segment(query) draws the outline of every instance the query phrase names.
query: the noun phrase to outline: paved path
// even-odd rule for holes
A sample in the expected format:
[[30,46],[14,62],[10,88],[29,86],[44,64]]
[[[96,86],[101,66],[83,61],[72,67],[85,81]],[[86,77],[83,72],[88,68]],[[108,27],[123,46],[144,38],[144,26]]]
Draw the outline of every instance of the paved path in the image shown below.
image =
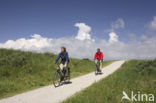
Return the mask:
[[59,103],[67,98],[71,96],[75,93],[82,90],[83,89],[89,86],[95,82],[100,80],[100,79],[104,78],[110,74],[111,74],[121,66],[124,62],[125,61],[116,61],[111,64],[103,68],[103,74],[101,75],[95,76],[94,72],[92,73],[87,74],[83,76],[78,77],[71,80],[72,83],[70,84],[63,85],[57,88],[56,88],[52,85],[47,86],[34,90],[26,92],[21,94],[15,95],[15,96],[0,100],[0,103]]

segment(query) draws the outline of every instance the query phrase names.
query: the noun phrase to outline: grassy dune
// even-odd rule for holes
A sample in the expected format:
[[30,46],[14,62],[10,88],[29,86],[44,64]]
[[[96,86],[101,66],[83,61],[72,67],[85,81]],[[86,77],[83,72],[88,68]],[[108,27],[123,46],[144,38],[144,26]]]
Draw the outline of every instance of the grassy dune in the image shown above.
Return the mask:
[[[122,65],[122,67],[113,74],[102,80],[98,82],[93,84],[93,85],[82,91],[64,101],[63,103],[64,103],[132,103],[127,100],[124,100],[121,102],[121,99],[123,95],[122,93],[123,89],[129,96],[131,93],[131,91],[133,91],[137,94],[139,90],[143,95],[144,93],[149,94],[153,93],[156,97],[156,60],[152,60],[148,61],[144,60],[130,60],[132,61],[128,61]],[[146,103],[144,102],[139,102],[142,103]]]
[[[56,69],[56,65],[53,63],[56,57],[56,55],[48,53],[43,53],[45,54],[40,53],[36,53],[19,51],[12,50],[0,49],[0,98],[2,98],[10,96],[29,90],[43,86],[47,85],[52,84],[52,79],[53,73]],[[81,60],[75,59],[70,58],[70,65],[69,65],[71,69],[71,77],[74,77],[82,75],[93,71],[94,69],[94,64],[92,61],[85,59]],[[111,61],[107,61],[105,62],[104,63],[104,67],[105,66],[111,63]]]

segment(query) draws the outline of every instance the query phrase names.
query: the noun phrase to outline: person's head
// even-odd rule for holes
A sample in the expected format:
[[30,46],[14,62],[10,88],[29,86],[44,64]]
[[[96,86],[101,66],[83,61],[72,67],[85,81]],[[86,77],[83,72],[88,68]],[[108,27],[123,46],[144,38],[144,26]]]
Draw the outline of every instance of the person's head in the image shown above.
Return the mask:
[[66,48],[63,46],[62,45],[61,50],[62,53],[66,52]]
[[100,48],[97,48],[97,52],[100,52]]

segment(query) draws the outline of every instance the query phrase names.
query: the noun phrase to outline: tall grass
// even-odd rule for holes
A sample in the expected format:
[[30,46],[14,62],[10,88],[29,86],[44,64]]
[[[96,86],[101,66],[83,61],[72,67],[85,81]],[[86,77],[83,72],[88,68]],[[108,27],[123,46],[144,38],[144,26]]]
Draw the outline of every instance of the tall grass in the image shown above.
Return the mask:
[[[133,93],[138,93],[138,90],[140,93],[153,94],[156,96],[156,60],[148,60],[150,61],[142,60],[130,60],[132,61],[128,61],[122,65],[122,67],[113,74],[104,79],[99,82],[95,83],[91,86],[81,92],[80,92],[63,102],[64,103],[121,103],[121,99],[123,95],[122,92],[123,90],[130,95],[131,91],[135,92]],[[123,100],[122,103],[132,103],[126,100]],[[142,102],[140,103],[144,103],[146,102]],[[156,102],[156,99],[155,100]]]
[[[0,49],[0,98],[8,97],[9,96],[29,90],[43,86],[47,85],[52,84],[52,78],[53,74],[56,69],[57,66],[53,63],[56,58],[56,55],[49,53],[39,53],[25,52],[21,51],[13,50]],[[74,77],[82,75],[93,71],[94,69],[94,63],[91,61],[86,59],[82,60],[74,59],[70,58],[70,66],[69,64],[71,71],[71,77]],[[110,61],[106,61],[108,62],[104,62],[104,65],[107,65],[112,62]]]

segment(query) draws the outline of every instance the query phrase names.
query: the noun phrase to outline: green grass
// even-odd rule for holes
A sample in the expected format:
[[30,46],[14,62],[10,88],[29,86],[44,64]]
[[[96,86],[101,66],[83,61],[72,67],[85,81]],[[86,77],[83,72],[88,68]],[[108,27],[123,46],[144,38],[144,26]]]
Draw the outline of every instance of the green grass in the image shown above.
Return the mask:
[[[0,49],[0,98],[2,98],[10,96],[27,91],[33,89],[41,87],[47,85],[52,84],[52,78],[53,74],[56,69],[57,66],[54,63],[54,61],[56,57],[56,55],[48,53],[43,53],[45,54],[40,53],[36,53],[19,51],[12,50]],[[79,60],[70,58],[70,63],[69,65],[71,69],[71,76],[72,78],[75,77],[91,72],[94,70],[94,63],[91,61],[87,59]],[[105,62],[104,63],[104,67],[105,66],[111,63],[113,61],[107,61]]]
[[[122,91],[124,90],[129,96],[131,93],[131,91],[134,91],[134,93],[138,93],[139,90],[141,94],[154,94],[156,97],[156,60],[148,60],[150,61],[142,60],[130,60],[132,61],[128,61],[122,65],[122,67],[116,71],[116,72],[104,79],[96,83],[80,92],[77,93],[73,96],[64,101],[63,103],[130,103],[129,101],[125,100],[124,100],[121,102],[122,95],[123,97]],[[146,103],[144,102],[138,102],[141,103]]]

